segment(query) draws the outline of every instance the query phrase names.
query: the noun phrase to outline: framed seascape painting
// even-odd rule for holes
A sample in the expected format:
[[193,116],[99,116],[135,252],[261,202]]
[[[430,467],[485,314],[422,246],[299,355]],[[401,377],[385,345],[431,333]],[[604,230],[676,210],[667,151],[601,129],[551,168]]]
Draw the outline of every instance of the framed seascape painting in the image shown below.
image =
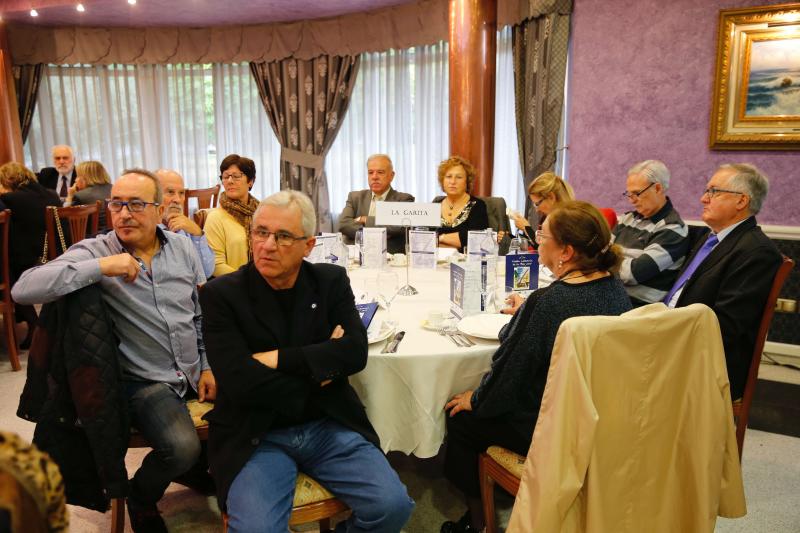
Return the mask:
[[722,150],[800,150],[800,2],[765,7],[725,10],[720,10],[716,69],[710,131],[710,148]]

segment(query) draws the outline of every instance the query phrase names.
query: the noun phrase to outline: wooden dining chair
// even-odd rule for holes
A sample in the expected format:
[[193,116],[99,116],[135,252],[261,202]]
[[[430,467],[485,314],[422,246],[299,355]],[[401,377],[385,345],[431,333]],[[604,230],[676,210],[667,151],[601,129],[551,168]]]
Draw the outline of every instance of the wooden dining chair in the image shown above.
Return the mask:
[[479,456],[479,473],[481,497],[486,525],[485,533],[496,533],[494,494],[494,484],[498,484],[512,496],[516,496],[518,491],[526,457],[499,446],[492,446]]
[[210,210],[209,208],[204,208],[196,210],[193,214],[192,217],[195,223],[202,229],[203,229]]
[[775,305],[783,285],[788,277],[795,263],[791,258],[783,256],[782,262],[773,280],[772,286],[765,304],[760,323],[748,374],[744,389],[742,399],[733,401],[733,411],[736,427],[736,435],[740,461],[742,457],[743,442],[749,416],[749,411],[751,406],[757,380],[765,342],[775,310]]
[[19,371],[21,367],[19,359],[16,339],[14,303],[11,297],[11,291],[9,257],[9,231],[11,215],[11,210],[5,210],[0,213],[0,255],[0,292],[3,296],[0,300],[0,310],[2,313],[6,343],[12,368],[15,371]]
[[184,212],[188,217],[189,211],[189,198],[197,198],[197,209],[217,207],[220,188],[219,183],[216,186],[203,189],[187,189],[186,192],[184,202]]
[[[292,509],[289,521],[289,527],[314,522],[318,523],[320,533],[332,532],[330,522],[332,517],[348,510],[347,506],[316,481],[303,473],[298,472]],[[227,533],[228,527],[228,515],[223,512],[223,533]]]
[[[198,437],[200,441],[208,441],[208,423],[201,418],[213,408],[213,403],[208,401],[202,402],[195,400],[189,400],[186,404],[197,432]],[[125,528],[125,508],[126,500],[123,498],[114,498],[111,503],[111,533],[123,533]],[[148,448],[150,446],[141,434],[132,430],[128,448]]]
[[[47,235],[47,252],[48,260],[54,259],[63,253],[69,246],[82,240],[88,236],[95,236],[98,231],[100,210],[104,208],[102,199],[93,204],[77,206],[47,208],[45,212],[45,224]],[[64,230],[65,221],[69,231],[68,235]]]

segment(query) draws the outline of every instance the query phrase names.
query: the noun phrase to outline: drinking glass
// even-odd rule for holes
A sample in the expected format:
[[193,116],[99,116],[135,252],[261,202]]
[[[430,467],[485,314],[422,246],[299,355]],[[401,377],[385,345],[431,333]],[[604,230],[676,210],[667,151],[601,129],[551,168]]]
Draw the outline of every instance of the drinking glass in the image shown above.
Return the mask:
[[380,301],[386,308],[388,321],[392,323],[391,305],[399,289],[399,277],[396,271],[388,269],[383,269],[378,272],[377,281]]

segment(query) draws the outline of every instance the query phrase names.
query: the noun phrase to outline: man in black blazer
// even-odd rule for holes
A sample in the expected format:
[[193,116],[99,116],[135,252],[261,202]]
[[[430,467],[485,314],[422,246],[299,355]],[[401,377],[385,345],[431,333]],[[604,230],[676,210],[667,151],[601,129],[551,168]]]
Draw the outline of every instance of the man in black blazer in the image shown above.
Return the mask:
[[414,503],[379,448],[379,441],[347,377],[365,368],[367,357],[367,336],[355,305],[346,271],[339,266],[304,262],[314,246],[315,213],[308,197],[296,191],[282,191],[265,199],[254,214],[251,231],[253,260],[235,272],[209,282],[201,292],[204,342],[218,385],[216,406],[206,417],[210,424],[208,458],[216,481],[220,507],[227,510],[232,528],[237,531],[285,531],[288,527],[297,472],[302,471],[321,483],[353,510],[349,526],[359,531],[399,531],[410,515]]
[[68,190],[74,183],[76,178],[74,154],[70,146],[64,145],[57,145],[52,148],[53,167],[46,167],[41,169],[37,175],[38,182],[45,187],[56,191],[63,202],[67,198]]
[[[412,202],[416,199],[410,194],[396,191],[390,187],[395,174],[391,159],[386,154],[374,154],[368,158],[367,164],[369,189],[349,192],[346,204],[338,220],[339,231],[344,235],[346,243],[353,244],[356,232],[363,227],[375,227],[375,203],[379,201],[402,202]],[[397,226],[387,227],[387,250],[391,253],[401,253],[405,251],[405,241],[404,228]]]
[[714,310],[719,320],[725,353],[732,398],[741,398],[747,377],[761,317],[774,277],[781,263],[781,255],[773,243],[758,227],[755,216],[760,210],[768,191],[768,180],[756,167],[746,164],[733,164],[720,166],[710,180],[702,197],[703,209],[702,219],[711,228],[711,233],[694,246],[676,283],[664,300],[672,308],[698,303],[706,304]]

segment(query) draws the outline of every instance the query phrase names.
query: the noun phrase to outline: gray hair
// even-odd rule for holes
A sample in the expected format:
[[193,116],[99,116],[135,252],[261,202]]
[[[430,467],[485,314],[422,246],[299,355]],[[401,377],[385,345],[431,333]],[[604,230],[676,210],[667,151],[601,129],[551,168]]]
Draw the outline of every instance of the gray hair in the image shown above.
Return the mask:
[[51,156],[53,156],[54,155],[56,150],[61,149],[65,149],[69,152],[70,156],[74,158],[74,152],[70,146],[68,145],[60,144],[62,145],[56,145],[51,148]]
[[762,173],[758,168],[750,164],[740,163],[742,164],[725,164],[720,166],[718,170],[732,170],[736,172],[728,181],[727,186],[733,189],[741,192],[750,198],[748,210],[753,215],[758,214],[768,193],[769,183],[767,176]]
[[155,192],[154,200],[157,204],[161,204],[163,200],[163,193],[160,182],[156,175],[146,169],[138,168],[124,169],[120,177],[130,174],[138,175],[146,178],[152,181]]
[[252,220],[254,225],[259,213],[264,207],[269,206],[277,207],[285,209],[294,206],[298,208],[301,214],[304,236],[309,237],[314,235],[316,226],[316,215],[314,207],[309,197],[305,194],[301,192],[293,190],[283,190],[269,196],[261,201],[253,216]]
[[388,162],[390,169],[390,171],[393,171],[393,163],[390,157],[386,154],[376,153],[378,154],[373,154],[368,157],[367,162],[367,166],[372,160],[379,159],[384,159]]
[[643,174],[649,182],[660,184],[665,192],[669,189],[670,173],[665,164],[658,160],[647,160],[636,164],[628,170],[628,176],[635,174]]

